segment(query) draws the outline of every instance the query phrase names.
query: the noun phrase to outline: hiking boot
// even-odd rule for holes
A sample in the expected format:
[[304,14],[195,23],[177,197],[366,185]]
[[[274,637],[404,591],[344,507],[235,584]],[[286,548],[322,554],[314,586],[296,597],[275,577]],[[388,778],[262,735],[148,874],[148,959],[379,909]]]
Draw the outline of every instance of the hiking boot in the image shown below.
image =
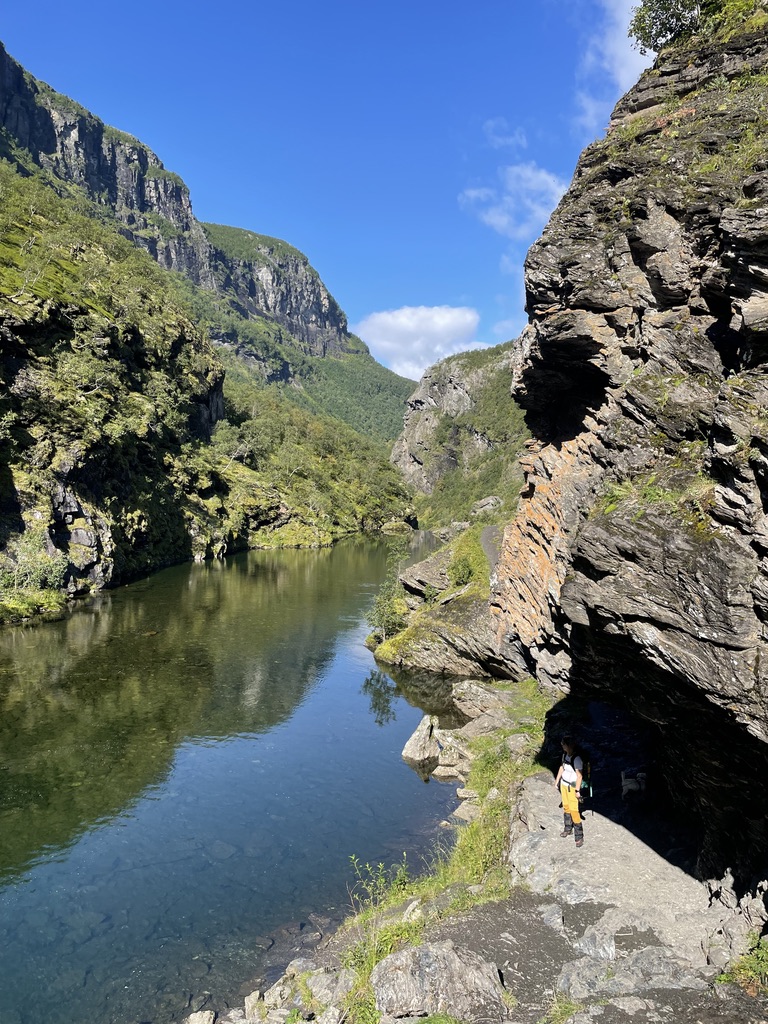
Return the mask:
[[577,847],[583,846],[584,841],[583,826],[580,824],[575,824],[575,843]]
[[567,837],[571,835],[573,831],[573,826],[572,815],[564,813],[564,828],[560,835],[562,837]]

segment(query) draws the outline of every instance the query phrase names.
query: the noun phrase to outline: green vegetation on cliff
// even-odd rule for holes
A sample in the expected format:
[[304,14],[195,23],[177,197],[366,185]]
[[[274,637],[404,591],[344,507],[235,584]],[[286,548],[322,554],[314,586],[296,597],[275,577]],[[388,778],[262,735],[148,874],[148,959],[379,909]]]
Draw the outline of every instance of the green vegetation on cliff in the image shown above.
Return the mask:
[[257,263],[278,262],[292,259],[304,264],[312,275],[317,278],[317,273],[310,265],[305,255],[298,249],[279,239],[240,228],[204,222],[203,226],[206,236],[213,245],[228,256],[239,261]]
[[635,39],[642,53],[648,50],[658,51],[664,47],[699,30],[709,36],[724,38],[737,29],[756,30],[764,26],[768,19],[761,0],[642,0],[634,8],[628,34]]
[[[232,346],[238,354],[259,367],[268,383],[290,386],[283,389],[286,397],[310,411],[340,419],[365,435],[385,441],[392,441],[401,429],[405,401],[414,388],[413,382],[398,376],[375,361],[362,341],[346,331],[346,319],[330,295],[326,300],[343,330],[343,348],[321,357],[307,353],[306,347],[271,315],[244,316],[239,304],[224,290],[217,296],[190,285],[200,320],[206,324],[212,336]],[[284,272],[295,266],[319,283],[318,275],[302,252],[281,240],[242,229],[207,223],[202,226],[211,244],[227,257],[227,266],[241,265],[253,274],[260,267],[275,267]]]
[[512,379],[508,359],[515,342],[510,342],[495,347],[461,354],[447,359],[431,371],[435,385],[441,389],[441,378],[454,377],[464,381],[473,381],[471,388],[472,406],[466,412],[452,416],[442,412],[436,429],[429,443],[428,464],[438,467],[432,493],[418,497],[417,506],[420,524],[429,528],[469,519],[475,503],[491,495],[501,498],[501,504],[484,518],[509,519],[513,515],[522,481],[517,456],[529,434],[523,412],[510,394]]
[[402,428],[405,401],[414,389],[414,382],[399,376],[375,361],[366,349],[333,358],[309,357],[296,368],[303,392],[310,406],[339,418],[367,436],[390,442],[395,438]]
[[511,358],[516,341],[447,358],[428,372],[413,399],[402,436],[395,447],[395,460],[407,471],[414,451],[421,457],[424,483],[432,482],[431,494],[418,493],[414,501],[420,526],[431,529],[470,522],[437,553],[425,578],[433,580],[417,595],[407,596],[394,571],[378,596],[369,618],[373,631],[370,641],[382,663],[420,667],[452,637],[464,651],[472,649],[479,618],[484,617],[490,592],[490,552],[497,543],[501,525],[514,517],[523,478],[518,456],[529,434],[524,415],[512,396]]
[[226,392],[221,359],[197,323],[188,287],[121,236],[111,223],[97,219],[87,199],[57,194],[42,174],[23,177],[6,161],[0,164],[0,414],[2,497],[0,512],[0,617],[14,617],[59,604],[58,589],[63,582],[72,593],[149,571],[171,562],[253,546],[326,544],[344,533],[376,528],[404,512],[407,496],[384,448],[328,415],[313,415],[265,384],[263,376],[232,355]]

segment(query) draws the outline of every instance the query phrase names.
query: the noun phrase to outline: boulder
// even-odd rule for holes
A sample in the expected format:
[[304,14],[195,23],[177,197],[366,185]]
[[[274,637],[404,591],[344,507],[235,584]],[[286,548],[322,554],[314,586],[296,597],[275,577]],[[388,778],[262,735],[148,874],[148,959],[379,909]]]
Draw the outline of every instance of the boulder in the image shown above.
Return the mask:
[[474,503],[470,511],[470,516],[475,518],[487,513],[493,512],[503,504],[503,500],[499,496],[491,495]]
[[504,716],[507,710],[514,702],[514,696],[511,692],[495,689],[485,682],[471,679],[466,679],[454,684],[452,691],[452,699],[454,704],[460,712],[468,718],[475,719],[486,714],[492,714],[498,716]]
[[428,773],[437,766],[440,752],[440,748],[435,733],[436,720],[433,716],[425,715],[419,725],[404,747],[401,756],[407,763],[419,771]]
[[508,1019],[498,968],[471,951],[457,947],[450,941],[426,944],[416,948],[402,950],[387,957],[374,968],[371,979],[378,1011],[394,1017],[421,1016],[443,1013],[468,1022],[502,1022]]

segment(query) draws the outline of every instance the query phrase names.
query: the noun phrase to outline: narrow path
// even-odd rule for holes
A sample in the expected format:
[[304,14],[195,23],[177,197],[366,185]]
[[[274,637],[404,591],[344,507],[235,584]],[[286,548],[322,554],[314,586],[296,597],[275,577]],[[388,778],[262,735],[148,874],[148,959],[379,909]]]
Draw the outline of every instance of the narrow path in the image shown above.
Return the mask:
[[481,546],[489,562],[492,573],[494,570],[499,558],[503,533],[502,527],[495,525],[489,525],[484,528],[481,533]]

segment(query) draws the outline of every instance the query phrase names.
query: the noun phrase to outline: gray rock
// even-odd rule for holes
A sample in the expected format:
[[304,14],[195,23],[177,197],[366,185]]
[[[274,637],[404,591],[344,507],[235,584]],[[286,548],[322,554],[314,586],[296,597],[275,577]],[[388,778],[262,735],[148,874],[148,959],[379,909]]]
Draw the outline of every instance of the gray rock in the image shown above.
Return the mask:
[[263,993],[263,1004],[266,1009],[297,1009],[301,1007],[302,1001],[293,980],[284,976]]
[[344,1017],[344,1011],[337,1007],[329,1006],[324,1012],[317,1017],[317,1024],[341,1024]]
[[504,502],[499,496],[491,495],[474,503],[470,511],[470,516],[474,518],[493,511],[500,507]]
[[377,965],[370,976],[377,1007],[381,1012],[395,1017],[416,1016],[445,1013],[467,1021],[501,1022],[508,1019],[497,968],[470,951],[455,947],[452,942],[427,943],[417,948],[404,950],[391,955]]
[[424,598],[428,587],[432,587],[436,591],[441,592],[449,588],[450,582],[447,572],[448,565],[452,556],[449,548],[442,548],[424,560],[406,568],[398,577],[400,582],[408,593]]
[[603,960],[587,958],[565,966],[561,972],[557,984],[558,989],[574,1000],[588,1000],[606,994],[612,996],[635,996],[646,991],[658,989],[687,989],[701,991],[707,989],[707,981],[692,971],[689,964],[674,956],[669,950],[658,948],[641,949],[625,959],[607,963]]
[[458,764],[454,766],[444,765],[439,765],[431,771],[432,778],[442,781],[464,780],[468,774],[470,767],[469,761],[462,764]]
[[504,741],[505,746],[514,757],[519,757],[526,752],[530,743],[530,736],[524,733],[507,736]]
[[411,765],[427,772],[437,766],[440,753],[440,747],[435,732],[437,721],[433,716],[425,715],[416,730],[407,742],[402,752],[402,758]]
[[565,934],[563,914],[561,907],[557,904],[544,904],[539,909],[543,923],[560,934]]
[[492,449],[492,440],[481,431],[468,426],[459,440],[461,450],[457,457],[455,440],[450,448],[438,441],[438,432],[445,419],[471,413],[476,397],[499,370],[508,370],[512,386],[521,357],[511,345],[481,367],[474,366],[463,354],[449,357],[426,371],[417,388],[407,402],[403,431],[394,444],[391,457],[410,484],[423,493],[430,494],[438,480],[455,467],[458,461],[463,466],[469,466]]
[[307,957],[297,957],[289,962],[284,972],[286,977],[292,979],[309,972],[317,972],[318,966],[314,960]]
[[617,955],[616,937],[619,932],[625,937],[638,933],[648,933],[653,931],[652,923],[646,914],[622,908],[612,908],[605,912],[598,923],[589,927],[575,943],[576,948],[590,956],[606,960],[615,960]]
[[260,1011],[265,1008],[263,1001],[263,993],[259,990],[255,990],[246,997],[244,1003],[245,1016],[248,1021],[260,1020]]
[[339,971],[316,971],[307,978],[307,986],[315,999],[326,1008],[333,1004],[339,1005],[355,985],[355,973],[347,968]]
[[488,712],[480,715],[469,722],[458,731],[459,735],[463,738],[471,740],[480,737],[489,735],[501,729],[509,727],[510,721],[509,717],[500,713]]
[[514,703],[514,696],[510,691],[497,690],[483,681],[466,679],[454,684],[452,691],[453,704],[465,715],[471,719],[476,719],[484,715],[488,714],[503,718],[508,710]]
[[459,787],[456,791],[457,798],[460,800],[465,800],[478,801],[478,793],[474,790],[464,787]]
[[481,814],[481,809],[476,803],[468,802],[464,802],[457,807],[452,813],[452,817],[464,822],[471,823],[479,818]]

